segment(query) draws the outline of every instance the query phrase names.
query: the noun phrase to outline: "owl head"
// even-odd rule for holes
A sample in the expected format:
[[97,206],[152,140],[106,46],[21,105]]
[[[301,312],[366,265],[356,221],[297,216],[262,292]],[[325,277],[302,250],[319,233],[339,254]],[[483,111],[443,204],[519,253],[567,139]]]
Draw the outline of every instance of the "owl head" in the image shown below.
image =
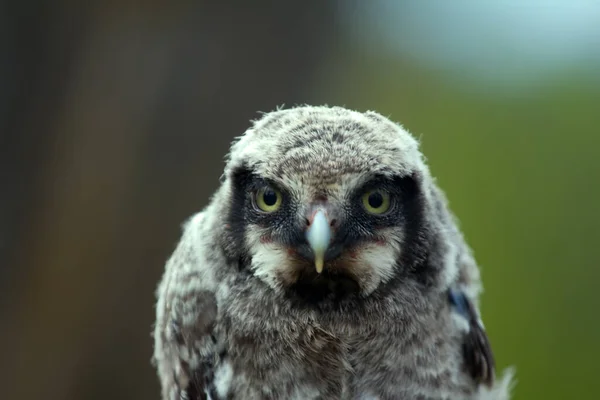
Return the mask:
[[[446,266],[451,246],[442,239],[448,219],[443,198],[438,195],[416,140],[399,125],[374,112],[361,113],[338,107],[310,107],[306,106],[267,113],[232,144],[223,178],[222,194],[219,198],[224,225],[223,246],[229,258],[237,263],[238,267],[258,278],[274,290],[286,292],[306,301],[337,301],[356,296],[364,297],[409,280],[432,286],[439,281]],[[446,276],[455,272],[445,271]]]

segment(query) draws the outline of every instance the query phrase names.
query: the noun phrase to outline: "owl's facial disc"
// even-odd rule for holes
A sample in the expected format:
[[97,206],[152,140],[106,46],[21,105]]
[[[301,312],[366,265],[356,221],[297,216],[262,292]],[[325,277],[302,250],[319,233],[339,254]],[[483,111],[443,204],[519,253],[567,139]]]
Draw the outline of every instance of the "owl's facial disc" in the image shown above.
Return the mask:
[[326,298],[331,295],[342,297],[352,294],[369,295],[380,285],[390,280],[411,256],[413,238],[419,237],[415,230],[419,225],[421,209],[416,181],[413,176],[346,175],[329,184],[302,182],[300,177],[285,180],[260,174],[249,168],[240,168],[232,177],[233,188],[227,232],[231,248],[242,250],[234,256],[241,268],[246,268],[274,289],[303,294],[303,297]]
[[428,172],[418,148],[418,142],[398,125],[373,112],[359,113],[337,108],[311,107],[270,113],[256,122],[232,146],[225,170],[221,199],[228,201],[226,211],[216,215],[223,220],[223,248],[232,266],[261,280],[275,290],[291,293],[295,289],[310,294],[321,291],[326,297],[333,293],[348,292],[339,288],[343,285],[366,297],[385,284],[394,282],[419,269],[418,265],[426,260],[429,247],[429,227],[425,222],[431,210],[430,197],[427,191]]

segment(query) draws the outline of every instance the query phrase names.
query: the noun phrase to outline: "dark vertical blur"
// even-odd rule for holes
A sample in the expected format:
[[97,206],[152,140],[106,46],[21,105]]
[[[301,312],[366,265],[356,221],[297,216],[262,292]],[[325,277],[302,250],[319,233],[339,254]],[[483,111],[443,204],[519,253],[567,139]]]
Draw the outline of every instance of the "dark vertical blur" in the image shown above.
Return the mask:
[[332,2],[313,0],[293,3],[260,1],[210,2],[165,1],[3,2],[0,17],[2,52],[0,63],[0,162],[2,182],[0,213],[0,288],[2,292],[0,336],[3,345],[0,375],[3,399],[158,399],[158,386],[150,363],[153,292],[167,258],[179,235],[179,223],[203,206],[216,185],[230,140],[243,132],[258,110],[268,111],[280,104],[307,102],[305,86],[331,42],[334,28]]

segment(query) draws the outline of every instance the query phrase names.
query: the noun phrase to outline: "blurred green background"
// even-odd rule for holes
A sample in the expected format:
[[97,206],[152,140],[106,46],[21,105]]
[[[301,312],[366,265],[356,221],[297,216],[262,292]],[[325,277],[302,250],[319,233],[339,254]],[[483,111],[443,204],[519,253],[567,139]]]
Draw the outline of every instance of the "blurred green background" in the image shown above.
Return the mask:
[[426,2],[392,1],[215,2],[161,1],[88,2],[76,5],[62,1],[4,2],[0,18],[4,49],[0,67],[0,163],[3,183],[0,199],[0,340],[4,362],[0,363],[0,386],[6,399],[159,399],[159,387],[151,364],[154,289],[180,233],[180,223],[204,206],[217,185],[230,140],[244,131],[257,112],[300,103],[341,105],[360,110],[372,109],[389,116],[419,137],[434,174],[445,191],[480,264],[486,290],[482,299],[483,315],[500,368],[516,366],[515,399],[589,399],[597,392],[596,364],[600,355],[597,283],[600,279],[599,213],[600,193],[600,3],[575,0],[554,1]]

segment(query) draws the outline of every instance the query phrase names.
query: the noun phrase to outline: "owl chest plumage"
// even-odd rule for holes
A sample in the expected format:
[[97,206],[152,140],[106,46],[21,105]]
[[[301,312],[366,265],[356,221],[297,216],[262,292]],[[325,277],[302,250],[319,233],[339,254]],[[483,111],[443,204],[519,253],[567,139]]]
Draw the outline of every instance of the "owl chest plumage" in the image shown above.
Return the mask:
[[[223,349],[215,361],[216,380],[223,398],[239,399],[415,399],[469,398],[473,385],[461,376],[460,366],[454,360],[460,359],[460,349],[450,328],[439,329],[450,321],[428,305],[418,320],[410,319],[397,312],[371,318],[368,314],[382,310],[338,311],[347,317],[342,319],[311,310],[289,307],[260,291],[242,290],[227,299],[215,327],[215,334]],[[218,380],[219,376],[228,375],[227,379]],[[457,397],[448,397],[454,393],[462,393]]]

